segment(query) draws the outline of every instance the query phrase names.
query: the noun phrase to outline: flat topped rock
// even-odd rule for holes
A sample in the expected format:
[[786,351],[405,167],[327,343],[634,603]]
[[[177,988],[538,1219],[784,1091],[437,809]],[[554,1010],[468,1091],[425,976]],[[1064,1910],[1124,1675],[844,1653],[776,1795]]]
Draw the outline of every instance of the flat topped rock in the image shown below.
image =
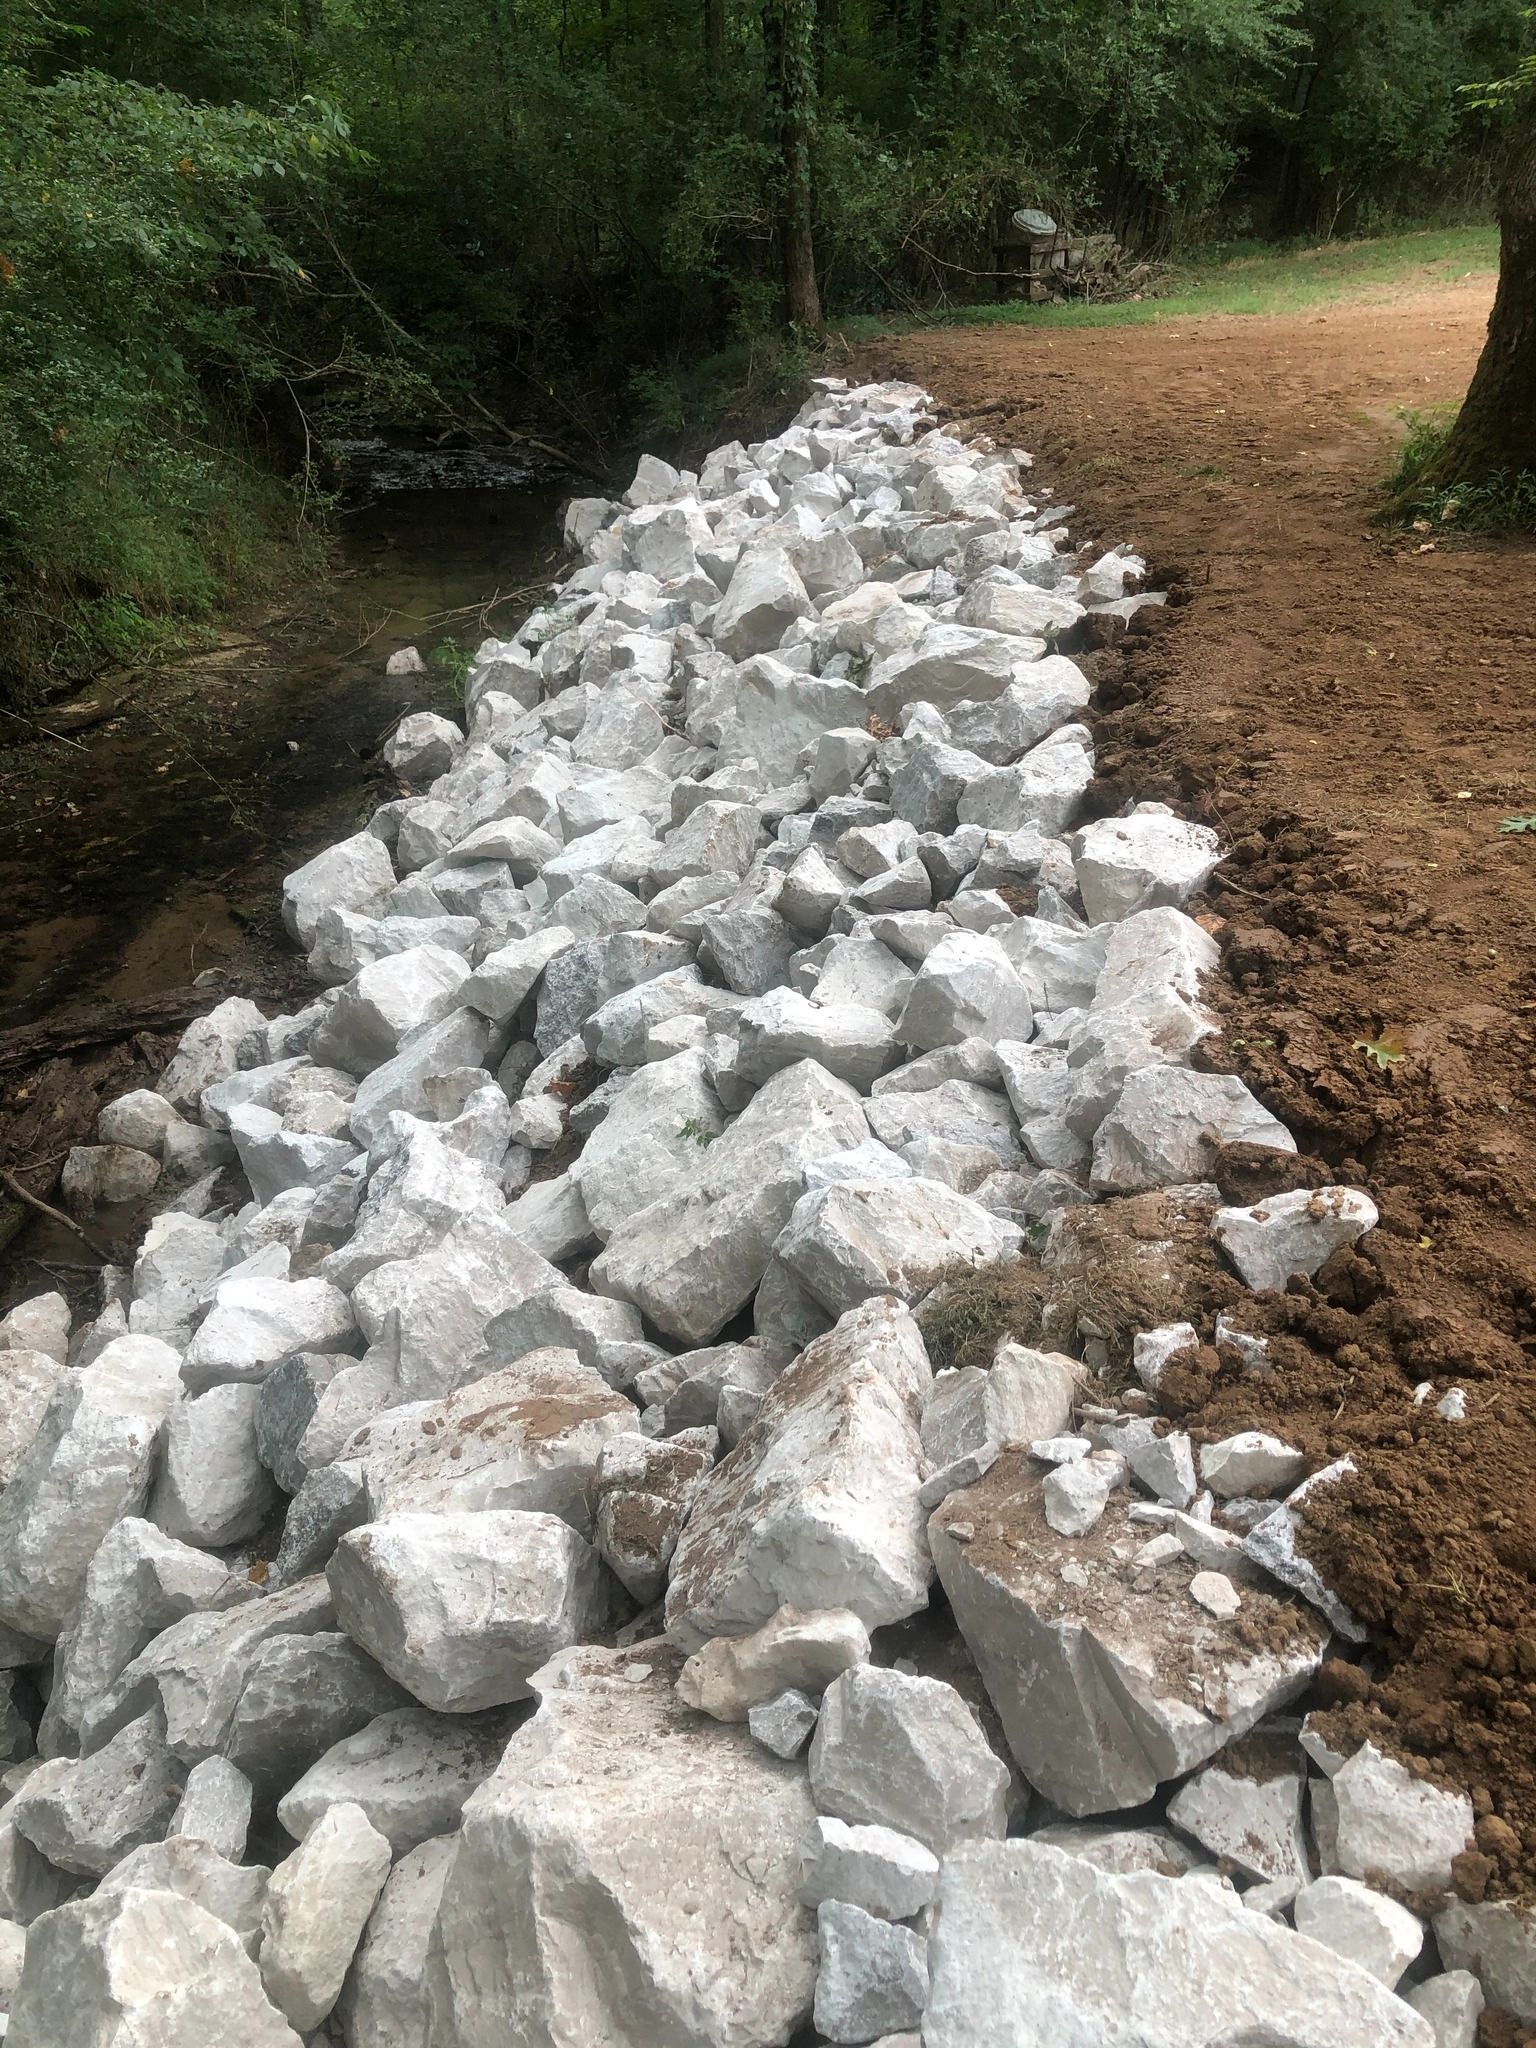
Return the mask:
[[1436,2048],[1428,2023],[1368,1973],[1268,1916],[1246,1909],[1236,1895],[1214,1884],[1142,1871],[1112,1876],[1085,1860],[1029,1840],[961,1845],[944,1860],[932,1949],[932,1990],[921,2033],[926,2048],[1069,2048],[1238,2048]]
[[470,1802],[445,1890],[430,1969],[433,2008],[454,2048],[505,2048],[509,2041],[537,2041],[549,2048],[656,2048],[763,2048],[787,2041],[810,2012],[817,1953],[814,1920],[798,1899],[801,1844],[815,1819],[803,1768],[770,1756],[743,1727],[716,1722],[686,1707],[673,1690],[681,1659],[669,1645],[653,1640],[626,1652],[588,1647],[565,1652],[538,1675],[539,1713],[510,1741],[501,1767]]
[[1082,1815],[1135,1806],[1165,1780],[1186,1774],[1300,1691],[1320,1662],[1329,1636],[1323,1620],[1302,1603],[1250,1585],[1234,1618],[1218,1621],[1190,1596],[1198,1561],[1189,1556],[1163,1565],[1146,1591],[1133,1591],[1134,1557],[1146,1539],[1146,1526],[1130,1522],[1131,1495],[1113,1494],[1089,1535],[1059,1536],[1045,1521],[1043,1477],[1026,1454],[1006,1451],[976,1485],[949,1495],[928,1523],[935,1565],[1025,1776],[1066,1812]]

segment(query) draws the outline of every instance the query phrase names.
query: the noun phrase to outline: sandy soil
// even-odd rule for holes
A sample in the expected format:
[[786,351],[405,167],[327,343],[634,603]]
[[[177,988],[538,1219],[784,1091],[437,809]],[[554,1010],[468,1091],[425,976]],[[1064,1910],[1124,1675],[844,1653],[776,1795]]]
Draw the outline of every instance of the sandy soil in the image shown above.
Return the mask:
[[[1101,809],[1152,796],[1176,800],[1221,828],[1235,850],[1209,905],[1225,922],[1224,1032],[1209,1063],[1239,1071],[1337,1178],[1363,1180],[1383,1210],[1368,1248],[1271,1312],[1281,1372],[1262,1386],[1207,1351],[1179,1391],[1194,1428],[1215,1432],[1271,1420],[1320,1455],[1354,1454],[1359,1470],[1309,1537],[1340,1589],[1379,1634],[1366,1665],[1372,1684],[1337,1673],[1341,1717],[1473,1789],[1482,1821],[1462,1879],[1470,1894],[1536,1890],[1536,1239],[1535,836],[1500,834],[1502,818],[1536,809],[1536,550],[1382,531],[1370,519],[1401,410],[1457,398],[1476,358],[1492,291],[1482,279],[1356,307],[1101,330],[971,329],[889,339],[861,351],[859,372],[913,376],[935,390],[950,415],[1035,452],[1040,479],[1078,504],[1075,531],[1138,545],[1176,601],[1148,632],[1098,656]],[[1413,1386],[1465,1386],[1470,1420],[1455,1428],[1412,1406]],[[1390,1027],[1407,1054],[1382,1072],[1355,1046]]]

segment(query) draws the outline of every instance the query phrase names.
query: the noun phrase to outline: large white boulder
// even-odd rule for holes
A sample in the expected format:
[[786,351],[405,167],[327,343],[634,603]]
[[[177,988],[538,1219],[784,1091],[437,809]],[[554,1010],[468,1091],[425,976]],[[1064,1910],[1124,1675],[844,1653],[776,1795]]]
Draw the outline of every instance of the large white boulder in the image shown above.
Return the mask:
[[331,2011],[391,1865],[390,1845],[356,1804],[339,1803],[329,1808],[291,1855],[273,1869],[263,1910],[263,1936],[259,1960],[263,1985],[270,1999],[298,2031],[309,2034]]
[[127,1335],[112,1340],[89,1367],[71,1372],[54,1388],[35,1434],[22,1454],[0,1501],[0,1623],[45,1641],[55,1641],[80,1600],[92,1554],[117,1520],[138,1513],[149,1493],[162,1429],[180,1389],[178,1353],[157,1338]]
[[352,1531],[339,1542],[327,1572],[341,1627],[422,1704],[438,1710],[465,1713],[527,1697],[530,1677],[555,1651],[600,1632],[611,1606],[597,1554],[568,1524],[551,1514],[512,1510],[465,1513],[405,1513]]
[[430,1971],[436,2048],[503,2048],[511,2040],[536,2040],[548,2048],[768,2048],[786,2042],[810,2013],[817,1957],[814,1921],[799,1901],[800,1845],[814,1817],[801,1768],[770,1756],[744,1729],[699,1716],[676,1699],[676,1652],[653,1641],[626,1652],[589,1648],[566,1651],[540,1676],[538,1713],[508,1744],[502,1767],[471,1800],[443,1895]]
[[233,1929],[198,1905],[170,1890],[134,1888],[104,1892],[46,1915],[29,1935],[25,1966],[9,2016],[8,2048],[206,2048],[213,2042],[240,2042],[240,2048],[301,2048],[299,2037],[267,1999],[257,1970]]
[[416,1402],[392,1409],[363,1425],[342,1448],[341,1458],[361,1463],[371,1520],[404,1512],[435,1513],[498,1509],[521,1509],[558,1514],[584,1532],[590,1527],[592,1482],[602,1444],[635,1425],[635,1407],[568,1350],[541,1350],[474,1381],[438,1402]]
[[426,1966],[443,1890],[457,1847],[456,1834],[431,1838],[403,1854],[395,1864],[378,1899],[339,2001],[337,2015],[347,2048],[418,2048],[427,2041],[430,2016],[427,1998]]
[[1094,924],[1117,920],[1149,907],[1181,906],[1206,883],[1221,857],[1218,837],[1212,829],[1183,820],[1163,804],[1142,802],[1126,816],[1097,820],[1074,834],[1074,867],[1086,914]]
[[591,1268],[590,1283],[597,1292],[632,1302],[666,1335],[695,1344],[707,1342],[751,1299],[766,1271],[773,1245],[803,1188],[806,1166],[865,1141],[868,1133],[860,1100],[851,1088],[808,1060],[775,1074],[723,1134],[701,1150],[692,1179],[624,1220]]
[[1247,1910],[1236,1895],[1217,1885],[1143,1871],[1113,1875],[1061,1849],[1024,1840],[964,1845],[945,1858],[930,1950],[932,1989],[923,2024],[924,2048],[1066,2048],[1069,2043],[1150,2048],[1233,2048],[1249,2042],[1271,2048],[1435,2048],[1427,2023],[1367,1972],[1262,1913]]
[[983,1265],[1015,1255],[1022,1241],[1021,1229],[935,1179],[913,1178],[839,1181],[801,1196],[774,1247],[775,1254],[802,1287],[832,1315],[839,1315],[876,1296],[893,1295],[911,1303],[924,1297],[953,1267]]
[[977,1484],[949,1495],[929,1522],[935,1566],[1025,1777],[1066,1812],[1081,1816],[1141,1804],[1166,1780],[1184,1775],[1300,1692],[1322,1659],[1328,1631],[1311,1609],[1251,1586],[1242,1590],[1242,1629],[1211,1616],[1189,1592],[1199,1560],[1191,1556],[1167,1562],[1147,1591],[1132,1594],[1128,1582],[1146,1530],[1131,1521],[1127,1494],[1111,1494],[1089,1540],[1055,1532],[1045,1515],[1045,1481],[1026,1454],[1006,1451]]
[[1007,1767],[992,1750],[972,1710],[954,1688],[941,1680],[865,1664],[845,1672],[827,1689],[809,1759],[811,1790],[819,1812],[853,1823],[892,1829],[919,1841],[941,1857],[959,1841],[1003,1835],[1007,1824],[1010,1777]]
[[870,1629],[896,1620],[925,1606],[930,1573],[918,1495],[926,1470],[917,1428],[930,1367],[916,1323],[901,1304],[884,1297],[848,1313],[774,1381],[739,1444],[702,1485],[678,1543],[666,1605],[668,1632],[691,1651],[714,1635],[742,1635],[762,1625],[781,1607],[850,1609]]

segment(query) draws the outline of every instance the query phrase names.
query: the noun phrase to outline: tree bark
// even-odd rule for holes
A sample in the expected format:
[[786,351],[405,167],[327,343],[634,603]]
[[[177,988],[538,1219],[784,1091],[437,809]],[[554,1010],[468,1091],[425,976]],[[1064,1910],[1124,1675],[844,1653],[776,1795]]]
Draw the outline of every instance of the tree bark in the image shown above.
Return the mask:
[[1462,408],[1440,455],[1416,482],[1416,487],[1478,481],[1496,472],[1536,471],[1536,88],[1521,93],[1516,116],[1518,122],[1501,179],[1497,207],[1502,242],[1499,280],[1484,347]]
[[723,0],[704,0],[704,46],[706,56],[714,63],[724,62],[726,38],[725,6]]
[[814,117],[816,53],[815,0],[766,0],[764,19],[766,46],[775,83],[782,169],[780,234],[787,320],[792,327],[820,337],[823,321],[815,264],[810,140]]

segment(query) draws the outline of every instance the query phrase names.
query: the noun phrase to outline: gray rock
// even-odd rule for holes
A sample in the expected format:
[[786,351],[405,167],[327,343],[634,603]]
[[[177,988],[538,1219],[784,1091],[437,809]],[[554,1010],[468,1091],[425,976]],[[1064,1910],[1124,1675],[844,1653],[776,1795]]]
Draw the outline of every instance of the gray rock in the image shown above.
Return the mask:
[[121,1857],[141,1844],[163,1838],[182,1796],[184,1776],[168,1752],[156,1717],[147,1715],[126,1725],[106,1746],[55,1775],[34,1774],[6,1810],[17,1829],[56,1867],[85,1876],[102,1877]]
[[776,1756],[789,1760],[800,1757],[813,1735],[819,1715],[819,1705],[801,1692],[790,1690],[749,1709],[747,1719],[749,1731],[756,1740]]
[[945,1859],[930,1955],[933,1986],[923,2024],[924,2048],[1035,2048],[1043,2042],[1141,2040],[1160,2048],[1217,2048],[1243,2040],[1282,2042],[1289,2048],[1434,2048],[1427,2025],[1376,1980],[1216,1885],[1152,1873],[1108,1874],[1089,1861],[1029,1840],[964,1845]]
[[187,1776],[180,1802],[168,1829],[167,1840],[184,1837],[205,1845],[230,1863],[238,1865],[245,1855],[253,1802],[253,1784],[238,1765],[223,1757],[212,1757],[194,1766]]
[[715,1638],[701,1646],[683,1666],[677,1681],[678,1694],[688,1704],[722,1721],[747,1720],[751,1708],[781,1696],[788,1689],[816,1695],[844,1671],[869,1659],[869,1635],[858,1616],[844,1609],[805,1613],[783,1606],[759,1628],[743,1636]]
[[1025,1453],[1005,1453],[976,1487],[950,1495],[928,1524],[935,1565],[1018,1762],[1029,1781],[1068,1814],[1083,1815],[1134,1806],[1150,1797],[1160,1782],[1186,1774],[1300,1692],[1321,1660],[1328,1632],[1309,1611],[1253,1588],[1242,1596],[1259,1650],[1207,1614],[1188,1595],[1194,1559],[1166,1565],[1140,1597],[1128,1600],[1117,1576],[1107,1600],[1103,1545],[1124,1541],[1129,1556],[1143,1539],[1123,1493],[1112,1496],[1088,1558],[1078,1553],[1080,1539],[1055,1533],[1044,1514],[1045,1487],[1070,1465],[1042,1479]]
[[[204,1089],[237,1071],[241,1043],[252,1031],[265,1035],[266,1019],[256,1004],[244,998],[230,997],[193,1022],[184,1031],[177,1051],[160,1076],[156,1090],[178,1110],[189,1114],[197,1109]],[[387,852],[382,865],[389,866]]]
[[343,1633],[326,1631],[308,1635],[276,1635],[261,1645],[252,1660],[226,1737],[226,1753],[247,1775],[264,1802],[274,1802],[337,1743],[363,1729],[376,1718],[411,1704],[407,1693]]
[[220,1561],[171,1538],[144,1520],[127,1516],[112,1527],[90,1559],[77,1609],[58,1642],[51,1693],[38,1737],[46,1755],[66,1753],[77,1747],[81,1717],[162,1630],[194,1611],[221,1611],[256,1599],[257,1587]]
[[878,1918],[894,1921],[911,1919],[932,1902],[938,1888],[939,1857],[913,1837],[879,1825],[852,1825],[835,1818],[820,1816],[803,1846],[801,1896],[804,1903],[817,1908],[827,1899],[849,1903]]
[[873,1297],[891,1294],[910,1303],[928,1294],[946,1272],[960,1264],[979,1266],[1014,1255],[1022,1240],[1022,1231],[939,1182],[915,1176],[907,1179],[834,1183],[799,1199],[773,1250],[803,1288],[833,1315],[840,1315]]
[[1221,857],[1218,836],[1211,829],[1179,819],[1165,804],[1141,803],[1126,816],[1099,820],[1086,826],[1074,836],[1074,865],[1087,916],[1095,924],[1114,921],[1150,907],[1181,906],[1206,883]]
[[1466,1971],[1451,1970],[1408,1988],[1401,1995],[1429,2023],[1432,2031],[1434,2048],[1476,2048],[1479,2019],[1485,2004],[1482,1990],[1476,1978]]
[[924,1051],[978,1037],[992,1041],[1028,1038],[1033,1025],[1029,999],[1009,959],[997,941],[980,933],[957,931],[937,944],[922,962],[896,1028],[901,1042]]
[[283,886],[283,918],[291,935],[306,948],[312,942],[320,916],[325,910],[336,907],[377,915],[396,880],[388,851],[380,840],[365,831],[330,846],[287,877]]
[[8,1485],[43,1420],[52,1397],[64,1377],[65,1368],[50,1355],[40,1350],[12,1348],[0,1351],[0,1489]]
[[263,1910],[263,1936],[259,1961],[264,1990],[295,2028],[307,2034],[323,2021],[334,2006],[358,1944],[391,1868],[391,1847],[356,1804],[338,1803],[327,1810],[293,1853],[273,1869]]
[[676,1542],[696,1496],[714,1462],[716,1447],[713,1430],[688,1428],[661,1442],[629,1433],[610,1438],[600,1451],[594,1483],[594,1548],[633,1599],[645,1605],[662,1595]]
[[88,1218],[100,1207],[139,1202],[152,1192],[161,1174],[160,1162],[155,1157],[131,1146],[73,1146],[66,1156],[60,1179],[65,1206],[77,1217]]
[[819,1812],[851,1822],[886,1827],[912,1837],[940,1856],[964,1840],[1003,1835],[1007,1821],[1009,1772],[990,1747],[970,1707],[954,1688],[939,1680],[863,1664],[847,1672],[828,1687],[810,1754],[811,1791]]
[[1339,1870],[1348,1877],[1379,1885],[1384,1882],[1407,1894],[1449,1890],[1454,1859],[1472,1844],[1473,1808],[1467,1795],[1415,1777],[1401,1761],[1366,1743],[1331,1773],[1337,1808],[1336,1852]]
[[[665,2040],[695,2048],[752,2048],[789,2038],[810,2010],[816,1953],[813,1922],[796,1898],[800,1842],[813,1817],[802,1771],[767,1754],[745,1731],[694,1715],[673,1694],[677,1657],[664,1644],[647,1642],[627,1652],[588,1648],[566,1651],[540,1680],[540,1711],[508,1744],[502,1767],[471,1803],[443,1897],[431,1966],[433,2007],[442,2036],[464,2048],[497,2048],[515,2038],[640,2048]],[[577,1945],[569,1937],[573,1910],[585,1932]]]
[[664,1334],[696,1344],[713,1337],[750,1299],[762,1279],[772,1247],[802,1188],[806,1164],[861,1142],[868,1132],[857,1095],[808,1060],[772,1076],[737,1120],[701,1153],[695,1180],[625,1220],[591,1268],[590,1283],[597,1292],[634,1303]]
[[91,1557],[100,1541],[122,1516],[136,1514],[148,1495],[162,1427],[179,1389],[177,1353],[157,1338],[127,1336],[112,1340],[89,1367],[70,1373],[54,1390],[33,1437],[21,1455],[0,1501],[0,1623],[46,1641],[54,1641],[79,1603]]
[[508,1728],[504,1717],[482,1716],[473,1719],[441,1715],[419,1708],[405,1708],[378,1717],[359,1732],[340,1741],[303,1775],[278,1804],[278,1818],[290,1834],[301,1841],[329,1809],[340,1802],[358,1804],[398,1856],[431,1837],[456,1829],[467,1799],[500,1762]]
[[1267,1197],[1252,1206],[1217,1209],[1211,1223],[1214,1236],[1250,1288],[1283,1291],[1292,1274],[1311,1278],[1333,1252],[1353,1244],[1377,1223],[1376,1205],[1359,1189],[1335,1186],[1313,1190],[1298,1189]]
[[166,2048],[194,2048],[203,2041],[238,2040],[243,2048],[300,2048],[299,2038],[266,1999],[257,1970],[232,1930],[192,1901],[166,1889],[135,1887],[119,1892],[105,1890],[50,1915],[29,1941],[26,1965],[10,2012],[8,2048],[108,2048],[140,2042]]
[[1185,1185],[1212,1177],[1217,1147],[1233,1143],[1249,1143],[1294,1153],[1295,1141],[1286,1127],[1268,1112],[1235,1075],[1206,1074],[1171,1065],[1150,1065],[1128,1075],[1117,1103],[1099,1129],[1093,1147],[1092,1185],[1096,1191],[1132,1193],[1167,1185]]
[[894,2028],[905,2027],[920,2022],[928,1991],[927,1942],[910,1930],[875,1917],[854,1904],[828,1899],[817,1910],[820,1960],[814,2008],[815,2026],[830,2042],[863,2044]]
[[1423,1947],[1424,1924],[1401,1904],[1347,1877],[1330,1874],[1302,1887],[1292,1908],[1295,1928],[1393,1989]]
[[327,1571],[341,1626],[424,1706],[463,1714],[525,1698],[530,1676],[557,1650],[601,1630],[610,1606],[596,1553],[557,1516],[526,1511],[402,1514],[357,1529],[340,1540]]
[[295,1280],[235,1277],[219,1282],[212,1306],[180,1361],[181,1378],[188,1392],[198,1394],[224,1383],[258,1383],[280,1360],[303,1352],[336,1353],[356,1343],[356,1327],[349,1303],[340,1288],[319,1277]]
[[567,1351],[532,1352],[512,1365],[478,1379],[439,1402],[406,1404],[364,1425],[344,1449],[344,1456],[361,1462],[374,1520],[400,1513],[467,1512],[485,1509],[519,1509],[559,1514],[584,1533],[590,1528],[592,1480],[603,1443],[634,1425],[634,1406]]
[[431,2016],[428,2004],[427,1963],[443,1890],[457,1847],[456,1835],[431,1838],[402,1855],[393,1867],[370,1918],[336,2010],[347,2048],[417,2048],[429,2038]]
[[677,1546],[666,1606],[668,1632],[690,1652],[717,1635],[747,1632],[768,1621],[779,1608],[850,1608],[869,1629],[915,1612],[926,1603],[929,1570],[916,1496],[925,1472],[916,1426],[929,1368],[917,1325],[899,1303],[879,1299],[847,1315],[771,1384],[760,1411],[731,1456],[704,1481]]
[[256,1412],[259,1390],[253,1385],[229,1384],[180,1401],[172,1411],[165,1429],[161,1470],[148,1504],[148,1517],[173,1537],[207,1550],[229,1546],[255,1535],[276,1503],[278,1492],[257,1451]]
[[165,1628],[81,1714],[80,1737],[83,1754],[90,1756],[132,1720],[160,1709],[170,1753],[185,1767],[224,1750],[241,1690],[259,1649],[273,1635],[314,1632],[335,1626],[324,1581],[311,1579],[225,1612],[193,1612]]

